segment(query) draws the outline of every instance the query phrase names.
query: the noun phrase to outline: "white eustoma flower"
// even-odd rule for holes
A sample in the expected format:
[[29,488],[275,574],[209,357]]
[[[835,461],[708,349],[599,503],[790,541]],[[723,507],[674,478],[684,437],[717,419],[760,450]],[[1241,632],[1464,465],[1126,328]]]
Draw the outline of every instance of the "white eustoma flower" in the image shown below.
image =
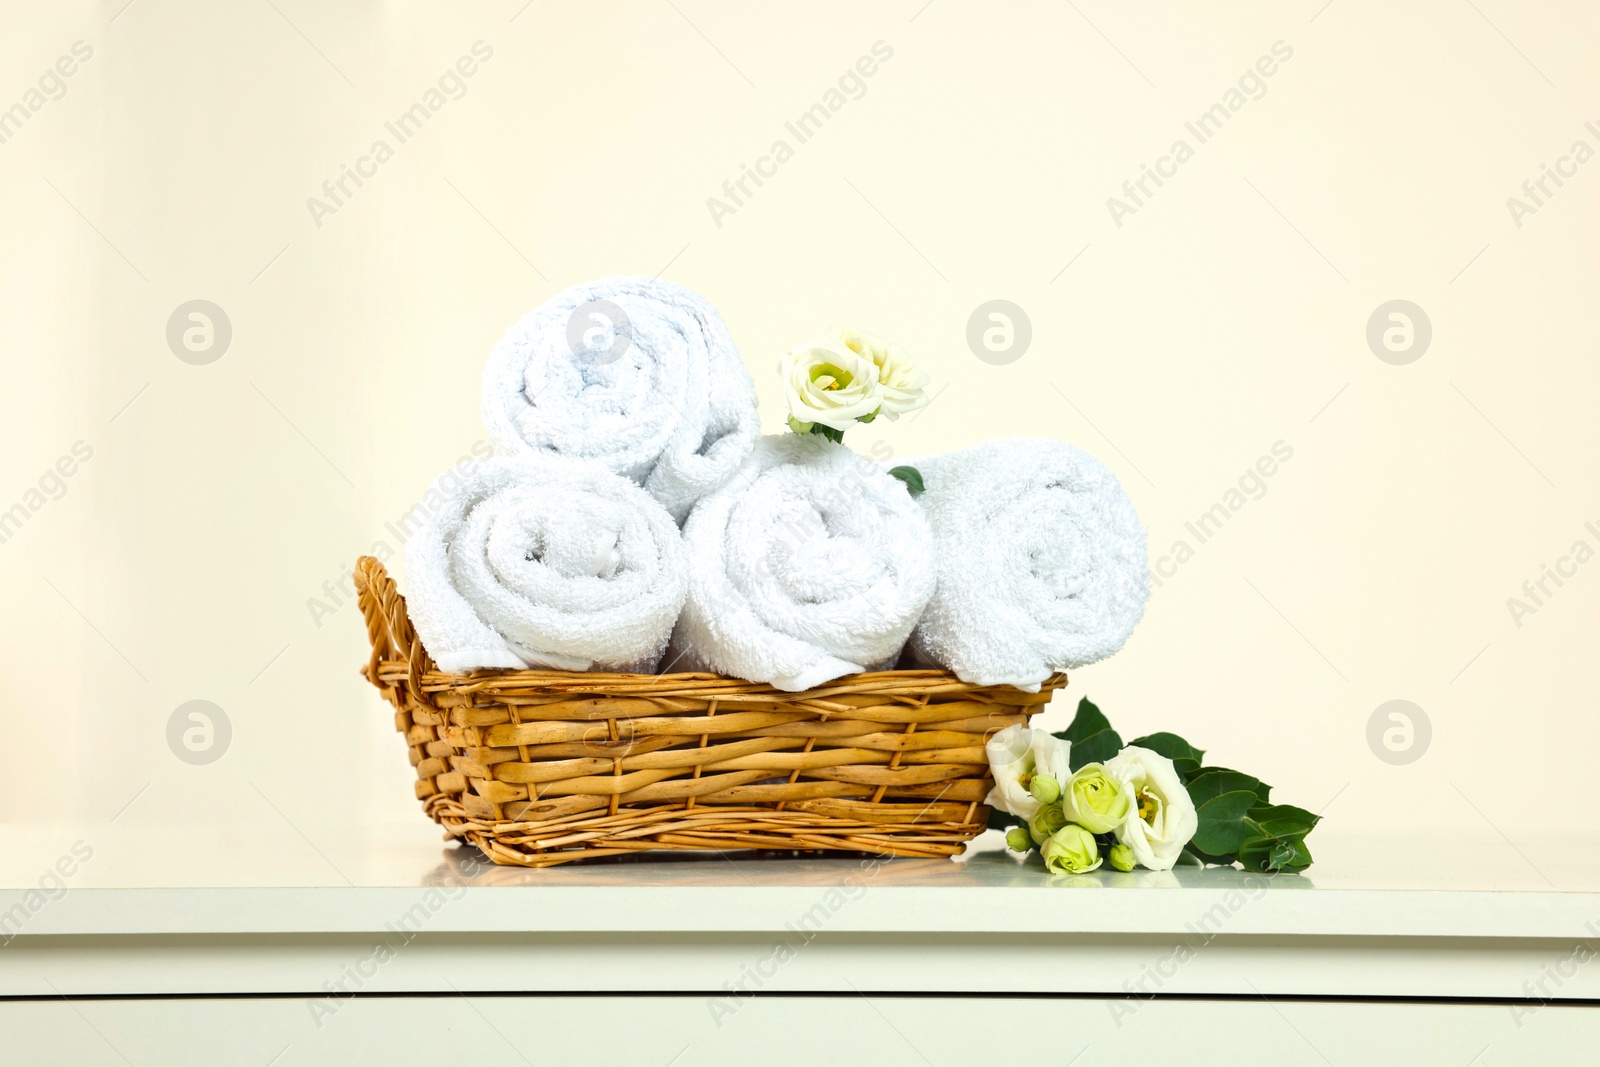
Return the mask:
[[1048,774],[1058,782],[1065,782],[1071,775],[1069,764],[1070,744],[1043,731],[1016,724],[1000,730],[986,742],[986,753],[995,782],[985,801],[987,805],[1028,820],[1033,820],[1043,806],[1030,790],[1035,775]]
[[853,350],[837,338],[826,337],[790,350],[780,358],[780,367],[791,428],[802,433],[808,432],[814,423],[842,432],[857,422],[870,421],[882,408],[884,400],[880,390],[877,366],[870,357]]
[[1143,747],[1128,746],[1105,764],[1105,772],[1132,791],[1134,807],[1116,833],[1117,839],[1131,849],[1135,860],[1147,868],[1158,871],[1171,869],[1199,826],[1195,807],[1171,760]]
[[909,355],[900,345],[864,330],[836,325],[830,328],[830,336],[854,352],[871,359],[877,368],[883,411],[892,420],[926,405],[930,401],[925,391],[929,380],[928,375],[917,368]]

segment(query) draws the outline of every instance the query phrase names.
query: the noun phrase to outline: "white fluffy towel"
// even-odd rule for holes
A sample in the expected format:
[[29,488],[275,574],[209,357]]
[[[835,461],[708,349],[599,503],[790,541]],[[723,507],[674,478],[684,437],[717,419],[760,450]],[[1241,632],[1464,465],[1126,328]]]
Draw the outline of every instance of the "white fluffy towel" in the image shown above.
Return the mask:
[[1075,447],[1053,439],[1016,438],[991,441],[951,454],[910,461],[921,472],[927,490],[917,498],[933,528],[939,585],[909,643],[910,660],[952,669],[963,681],[981,685],[1008,684],[1034,693],[1051,673],[1099,661],[1120,649],[1140,619],[1150,590],[1146,535],[1132,503],[1115,476],[1100,461]]
[[489,357],[483,380],[482,413],[488,433],[500,451],[511,454],[552,453],[594,461],[641,484],[681,523],[696,500],[727,481],[746,459],[759,433],[754,386],[719,314],[704,298],[675,284],[639,278],[605,278],[574,287],[549,299],[510,328]]
[[444,671],[459,672],[480,668],[540,668],[651,672],[656,666],[684,600],[687,569],[681,534],[663,507],[633,483],[600,467],[548,455],[485,459],[451,487],[449,473],[439,481],[445,500],[408,539],[406,550],[406,596],[410,616],[427,651]]
[[685,525],[684,538],[689,557],[689,593],[666,659],[677,670],[708,670],[795,691],[811,688],[843,675],[892,666],[935,586],[932,539],[926,522],[903,484],[849,449],[818,436],[787,435],[760,438],[749,461],[731,483],[700,501]]

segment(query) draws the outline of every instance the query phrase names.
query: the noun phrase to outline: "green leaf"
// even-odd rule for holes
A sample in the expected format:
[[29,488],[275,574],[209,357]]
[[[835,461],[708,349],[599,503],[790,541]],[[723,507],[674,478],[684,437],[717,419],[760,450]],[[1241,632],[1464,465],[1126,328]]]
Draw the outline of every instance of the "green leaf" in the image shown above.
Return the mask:
[[822,436],[836,443],[843,443],[844,431],[831,428],[821,423],[812,423],[809,433]]
[[1223,793],[1196,807],[1200,824],[1192,840],[1197,849],[1216,855],[1228,855],[1236,852],[1251,831],[1246,825],[1248,812],[1258,801],[1252,789],[1241,789]]
[[1270,861],[1272,849],[1280,843],[1280,839],[1272,837],[1252,837],[1241,845],[1238,854],[1239,861],[1246,870],[1265,872],[1271,870]]
[[1186,773],[1179,772],[1188,786],[1204,775],[1216,772],[1224,772],[1241,775],[1255,782],[1254,789],[1260,801],[1264,804],[1268,803],[1272,787],[1250,775],[1229,768],[1214,765],[1210,766],[1201,766],[1194,770]]
[[1114,730],[1106,729],[1098,732],[1078,742],[1072,744],[1069,756],[1069,768],[1075,772],[1090,763],[1103,763],[1116,755],[1123,747],[1120,737]]
[[1003,811],[997,808],[990,808],[987,820],[987,828],[996,830],[1005,831],[1014,826],[1021,826],[1026,825],[1026,821],[1019,817]]
[[914,466],[897,466],[889,470],[889,474],[905,483],[911,496],[918,496],[926,490],[922,475]]
[[1074,745],[1096,733],[1113,730],[1110,723],[1097,706],[1084,696],[1080,701],[1073,720],[1065,730],[1057,732],[1052,736],[1066,740]]
[[1310,866],[1312,860],[1310,852],[1304,842],[1303,836],[1280,839],[1273,847],[1270,854],[1269,863],[1270,869],[1275,871],[1302,870]]
[[1242,845],[1239,851],[1239,859],[1246,869],[1269,873],[1304,870],[1312,864],[1312,856],[1304,841],[1304,835],[1253,837]]
[[1069,766],[1074,771],[1091,762],[1104,762],[1120,751],[1123,745],[1120,737],[1097,706],[1086,698],[1081,698],[1072,723],[1064,730],[1052,735],[1071,743]]
[[1157,732],[1128,742],[1128,744],[1145,748],[1165,757],[1173,762],[1180,775],[1192,774],[1199,770],[1203,761],[1204,751],[1196,748],[1180,736],[1169,732]]
[[1203,861],[1187,849],[1178,856],[1174,866],[1201,866]]
[[1302,871],[1311,865],[1312,857],[1304,838],[1321,818],[1292,805],[1258,805],[1243,821],[1248,831],[1247,840],[1241,844],[1238,852],[1239,860],[1247,869],[1265,872]]
[[1249,813],[1250,818],[1260,826],[1265,836],[1283,837],[1308,834],[1320,821],[1320,816],[1293,805],[1272,805],[1256,804]]
[[[1202,772],[1189,779],[1186,784],[1190,796],[1197,807],[1222,794],[1235,791],[1249,791],[1254,794],[1260,783],[1254,777],[1235,771],[1223,768],[1204,768]],[[1259,794],[1255,798],[1259,803]]]

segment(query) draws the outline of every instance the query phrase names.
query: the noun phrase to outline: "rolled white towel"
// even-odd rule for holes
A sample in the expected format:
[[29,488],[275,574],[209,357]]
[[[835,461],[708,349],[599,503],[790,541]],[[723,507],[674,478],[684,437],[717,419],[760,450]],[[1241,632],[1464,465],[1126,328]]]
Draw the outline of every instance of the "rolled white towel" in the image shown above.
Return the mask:
[[674,284],[641,278],[606,278],[576,286],[553,297],[512,326],[490,355],[483,379],[482,414],[490,437],[500,451],[512,454],[553,453],[593,461],[644,486],[681,523],[696,500],[727,481],[746,459],[759,433],[754,386],[719,314],[703,297]]
[[927,489],[917,498],[933,530],[939,585],[909,643],[910,661],[952,669],[963,681],[983,685],[1008,684],[1034,693],[1052,673],[1101,660],[1121,648],[1142,616],[1149,589],[1146,535],[1132,503],[1115,476],[1100,461],[1075,447],[1053,439],[1014,438],[987,442],[955,453],[910,461],[921,473]]
[[481,668],[652,671],[660,658],[685,597],[687,569],[680,532],[664,508],[632,482],[595,465],[544,455],[487,458],[450,486],[450,474],[439,480],[443,501],[409,538],[406,547],[406,594],[409,613],[425,648],[443,671],[458,672]]
[[903,484],[857,454],[820,436],[787,435],[760,438],[749,461],[730,483],[698,503],[683,530],[689,560],[689,593],[666,659],[672,670],[705,669],[797,692],[843,675],[892,666],[934,587],[932,541],[928,526]]

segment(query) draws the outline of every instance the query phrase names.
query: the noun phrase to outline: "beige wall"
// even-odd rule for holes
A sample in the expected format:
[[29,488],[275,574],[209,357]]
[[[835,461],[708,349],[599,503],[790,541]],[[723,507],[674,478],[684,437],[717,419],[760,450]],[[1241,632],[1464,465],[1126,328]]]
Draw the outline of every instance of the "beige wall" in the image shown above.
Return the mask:
[[[478,440],[478,370],[504,326],[561,286],[606,273],[663,271],[721,306],[761,390],[768,429],[780,428],[776,354],[836,319],[898,338],[947,390],[918,418],[854,431],[852,444],[911,456],[1013,432],[1059,435],[1105,458],[1141,507],[1157,559],[1187,539],[1125,652],[1073,679],[1131,733],[1168,727],[1280,785],[1280,794],[1355,828],[1416,812],[1494,837],[1475,804],[1514,836],[1543,786],[1574,796],[1600,743],[1593,676],[1600,562],[1588,561],[1517,625],[1506,602],[1580,540],[1600,550],[1593,311],[1600,226],[1600,161],[1587,161],[1534,212],[1514,220],[1506,200],[1580,141],[1600,149],[1600,15],[1576,2],[1187,4],[1157,16],[1113,4],[659,4],[336,5],[112,3],[6,6],[0,42],[0,108],[16,103],[80,40],[94,51],[0,148],[0,341],[8,402],[0,428],[0,509],[13,505],[80,441],[93,452],[0,548],[0,726],[7,740],[0,819],[106,819],[138,794],[130,819],[195,822],[199,835],[282,834],[269,802],[315,838],[335,822],[417,824],[406,765],[383,705],[357,677],[365,636],[352,603],[315,622],[307,603],[379,539],[440,469]],[[225,708],[234,737],[220,762],[190,767],[169,752],[165,726],[177,706],[198,697]],[[970,313],[991,298],[1014,301],[1032,320],[1032,347],[1006,366],[979,361],[964,339]],[[1432,320],[1432,347],[1408,366],[1381,362],[1364,337],[1375,307],[1413,300]],[[222,359],[191,366],[168,349],[168,316],[194,298],[223,307],[234,335]],[[1368,748],[1368,718],[1393,698],[1424,708],[1434,735],[1422,759],[1394,767]],[[807,144],[784,130],[880,40],[893,53]],[[478,42],[493,54],[405,145],[384,130]],[[1280,441],[1293,454],[1206,544],[1184,530]],[[1290,56],[1205,144],[1185,129],[1276,45]],[[714,220],[706,201],[784,137],[795,151],[736,212]],[[395,152],[336,212],[315,219],[306,202],[383,137]],[[1106,202],[1182,138],[1194,154],[1118,226]]]

